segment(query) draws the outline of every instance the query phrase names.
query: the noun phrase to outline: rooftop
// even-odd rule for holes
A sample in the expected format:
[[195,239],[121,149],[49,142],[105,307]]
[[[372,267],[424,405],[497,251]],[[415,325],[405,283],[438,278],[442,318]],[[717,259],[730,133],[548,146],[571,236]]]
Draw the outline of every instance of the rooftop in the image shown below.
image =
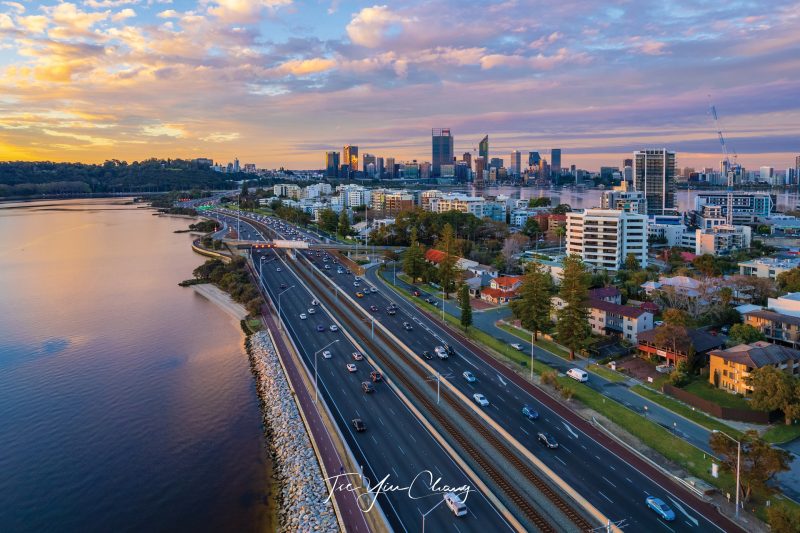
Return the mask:
[[602,300],[589,299],[588,306],[593,309],[599,309],[609,313],[635,319],[649,312],[644,309],[630,306],[618,304]]
[[746,316],[751,316],[767,320],[795,325],[800,325],[800,317],[784,314],[769,310],[756,310],[754,311],[748,311],[742,314]]
[[724,350],[713,350],[710,354],[732,362],[742,364],[752,368],[760,368],[769,365],[774,365],[783,363],[793,360],[800,360],[800,350],[797,350],[763,341],[758,341],[750,344],[743,344]]
[[[725,343],[722,337],[712,335],[704,330],[679,327],[680,335],[677,334],[676,345],[679,350],[685,353],[690,345],[698,352],[704,352],[721,346]],[[650,344],[663,348],[667,346],[658,346],[655,339],[658,334],[665,326],[660,326],[654,329],[645,331],[638,334],[637,338],[640,343],[644,342]]]
[[740,262],[739,265],[751,266],[760,265],[766,265],[772,267],[791,269],[800,266],[800,258],[780,258],[765,257],[753,259],[748,261]]
[[608,286],[604,287],[592,289],[589,290],[589,298],[591,299],[602,300],[609,297],[613,297],[622,296],[618,288],[614,286]]

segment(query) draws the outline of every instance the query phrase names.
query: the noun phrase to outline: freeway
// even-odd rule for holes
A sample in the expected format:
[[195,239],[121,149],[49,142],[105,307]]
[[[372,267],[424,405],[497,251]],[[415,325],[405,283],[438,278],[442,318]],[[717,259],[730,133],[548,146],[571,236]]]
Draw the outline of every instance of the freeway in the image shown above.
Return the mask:
[[[490,403],[486,411],[520,442],[534,450],[537,456],[606,515],[636,531],[652,531],[662,529],[677,531],[706,531],[723,530],[716,522],[721,522],[728,530],[735,527],[683,490],[665,483],[658,483],[608,449],[581,427],[585,424],[574,415],[569,421],[549,405],[530,393],[536,389],[523,386],[474,352],[402,298],[392,298],[402,311],[392,316],[385,313],[391,300],[379,291],[368,304],[376,306],[379,311],[364,312],[376,317],[417,354],[426,350],[432,353],[434,346],[447,343],[454,347],[458,355],[443,361],[428,361],[455,386],[468,396],[478,392],[486,395]],[[678,515],[678,520],[667,525],[647,509],[644,500],[648,495],[658,496],[670,503]],[[540,430],[554,434],[561,444],[558,449],[551,451],[537,446],[536,435]],[[355,292],[348,274],[339,274],[334,270],[324,270],[325,274],[343,290]],[[523,405],[534,407],[540,414],[539,420],[531,421],[521,413]],[[465,371],[471,371],[478,379],[473,384],[461,377]],[[369,272],[369,279],[374,285],[380,283],[373,270]],[[407,331],[402,322],[410,323],[413,329]]]
[[[407,486],[422,472],[431,471],[434,480],[440,478],[439,486],[448,485],[453,487],[472,486],[470,480],[404,404],[385,383],[376,383],[376,392],[369,394],[362,392],[362,381],[368,381],[372,369],[367,360],[354,361],[352,354],[363,350],[356,346],[340,331],[329,331],[336,321],[324,308],[312,305],[315,295],[310,295],[273,249],[254,250],[253,258],[265,289],[276,304],[289,334],[309,368],[314,369],[316,353],[321,398],[328,404],[349,445],[364,466],[364,473],[373,485],[388,476],[388,483]],[[473,489],[467,497],[468,516],[457,518],[442,504],[426,517],[426,527],[433,531],[494,531],[511,530],[510,526],[484,496]],[[395,530],[417,530],[422,521],[422,515],[442,500],[440,496],[424,488],[431,482],[424,473],[416,482],[412,494],[407,491],[387,492],[377,499]],[[355,431],[350,421],[360,417],[368,427],[362,434]],[[349,363],[356,364],[357,370],[351,373],[344,366]],[[319,351],[330,351],[330,358],[323,357]]]

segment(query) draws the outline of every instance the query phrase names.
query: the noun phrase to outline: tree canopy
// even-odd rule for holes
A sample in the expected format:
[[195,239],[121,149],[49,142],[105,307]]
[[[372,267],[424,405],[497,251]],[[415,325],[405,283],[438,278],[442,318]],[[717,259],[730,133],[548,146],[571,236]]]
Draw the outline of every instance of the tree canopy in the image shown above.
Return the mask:
[[752,371],[749,382],[753,389],[751,400],[753,407],[768,411],[779,410],[783,412],[786,425],[790,425],[794,420],[800,418],[800,380],[793,376],[770,366],[766,366]]
[[565,258],[564,262],[562,282],[560,286],[559,295],[565,304],[557,313],[557,322],[556,329],[559,342],[570,349],[570,359],[574,359],[575,351],[583,348],[591,335],[591,329],[588,319],[589,314],[587,306],[589,279],[584,265],[578,256],[570,255]]
[[533,332],[535,341],[538,332],[550,331],[552,324],[550,313],[552,307],[551,300],[551,293],[553,286],[551,276],[540,263],[532,262],[528,266],[519,294],[519,298],[512,301],[510,305],[515,317],[519,319],[523,327]]
[[765,338],[762,332],[750,324],[734,324],[729,331],[727,344],[730,346],[734,346],[742,344],[749,344],[760,340],[764,340]]

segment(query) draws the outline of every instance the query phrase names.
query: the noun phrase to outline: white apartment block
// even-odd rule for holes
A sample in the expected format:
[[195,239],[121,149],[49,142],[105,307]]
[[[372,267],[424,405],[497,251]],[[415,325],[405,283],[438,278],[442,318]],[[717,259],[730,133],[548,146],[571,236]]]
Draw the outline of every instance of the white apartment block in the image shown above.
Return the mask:
[[420,204],[423,210],[427,211],[431,211],[431,201],[442,197],[444,193],[438,190],[425,190],[420,193]]
[[331,194],[332,190],[331,185],[326,183],[318,183],[316,184],[310,185],[304,188],[302,193],[302,197],[310,199],[318,198],[322,196],[326,196]]
[[730,226],[722,224],[714,226],[708,229],[696,229],[696,235],[695,254],[700,255],[709,254],[713,255],[726,254],[736,250],[746,249],[750,247],[752,229],[748,226]]
[[774,258],[759,258],[748,261],[738,263],[740,270],[740,274],[762,278],[776,279],[778,275],[796,268],[800,267],[800,258],[788,258],[784,259]]
[[647,267],[648,233],[648,221],[646,215],[614,210],[593,208],[567,214],[566,250],[568,254],[579,256],[586,264],[599,269],[617,270],[622,267],[628,255],[633,253],[642,268]]
[[342,204],[347,207],[357,207],[363,205],[370,205],[371,197],[371,191],[359,185],[347,184],[349,185],[341,185],[337,187]]
[[301,187],[297,185],[291,184],[279,184],[273,186],[273,193],[275,196],[294,199],[295,200],[299,200],[301,196]]
[[444,213],[450,211],[457,211],[472,214],[478,218],[483,218],[484,214],[484,205],[485,201],[483,197],[474,197],[465,195],[453,194],[445,194],[438,198],[434,197],[429,199],[430,207],[430,211],[436,213]]

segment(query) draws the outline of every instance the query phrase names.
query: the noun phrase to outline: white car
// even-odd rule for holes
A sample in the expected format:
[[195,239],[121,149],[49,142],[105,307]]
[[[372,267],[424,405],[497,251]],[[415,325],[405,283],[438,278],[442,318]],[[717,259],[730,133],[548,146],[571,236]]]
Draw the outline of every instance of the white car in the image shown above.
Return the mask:
[[281,267],[277,267],[276,270],[277,272],[281,272],[282,271]]
[[332,355],[331,351],[327,350],[326,350],[322,352],[322,354],[323,358],[328,359],[329,359],[333,356]]
[[477,393],[473,395],[474,400],[480,405],[480,406],[485,407],[489,405],[489,402],[483,394]]
[[436,346],[434,350],[437,356],[441,359],[446,359],[448,358],[448,354],[444,347],[440,346]]
[[334,324],[333,324],[329,326],[330,331],[332,332],[336,332],[340,329]]
[[361,353],[357,352],[353,352],[352,354],[352,358],[357,361],[359,361],[363,360],[363,356]]
[[522,345],[521,345],[517,343],[513,343],[509,345],[512,347],[520,351],[524,350],[523,349]]
[[370,292],[372,293],[376,293],[377,292],[377,288],[373,286],[373,287],[370,288]]
[[360,285],[360,283],[356,281],[356,282],[353,283],[354,288],[355,287],[359,287]]
[[301,320],[305,320],[307,319],[307,315],[305,313],[301,313],[299,316],[299,317]]
[[357,371],[357,368],[355,364],[350,363],[346,365],[347,370],[352,373]]
[[311,302],[312,307],[313,306],[317,306],[319,305],[319,301],[315,299],[314,298]]
[[315,308],[310,308],[307,310],[308,314],[315,314],[316,312]]

